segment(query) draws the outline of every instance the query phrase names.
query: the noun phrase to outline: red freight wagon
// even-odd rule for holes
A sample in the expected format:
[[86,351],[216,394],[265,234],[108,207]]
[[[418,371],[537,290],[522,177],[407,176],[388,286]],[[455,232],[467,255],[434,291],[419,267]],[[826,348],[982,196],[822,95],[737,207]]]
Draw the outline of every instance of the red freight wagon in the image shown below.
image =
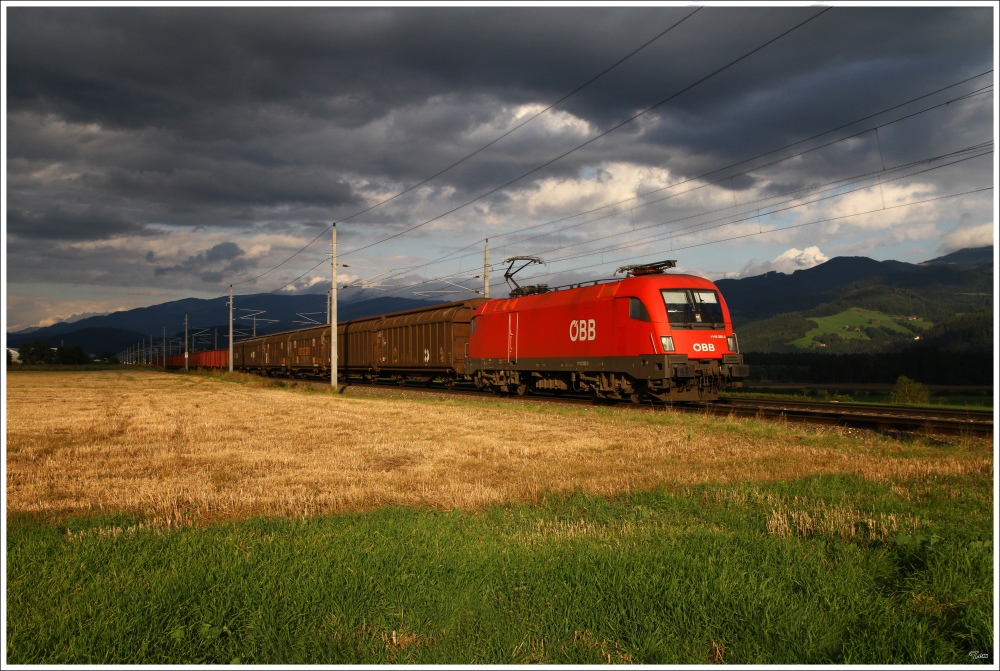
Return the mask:
[[[228,367],[228,349],[217,350],[194,352],[189,352],[188,363],[188,369],[205,368],[219,368]],[[167,367],[174,369],[182,369],[185,367],[184,354],[175,354],[167,356]]]
[[229,358],[229,353],[228,349],[204,351],[191,353],[189,357],[189,368],[228,368]]
[[611,282],[492,301],[481,306],[474,315],[466,369],[479,386],[524,394],[533,389],[585,391],[602,398],[630,397],[637,402],[648,395],[666,401],[714,400],[723,386],[739,386],[749,373],[740,356],[725,301],[712,282],[695,276],[652,272]]

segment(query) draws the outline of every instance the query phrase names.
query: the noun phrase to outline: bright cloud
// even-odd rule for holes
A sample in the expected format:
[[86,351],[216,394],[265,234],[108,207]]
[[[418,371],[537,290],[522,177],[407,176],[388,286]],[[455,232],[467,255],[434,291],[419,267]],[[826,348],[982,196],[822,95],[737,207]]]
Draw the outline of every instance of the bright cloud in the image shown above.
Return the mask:
[[802,250],[795,248],[788,249],[769,262],[760,262],[755,259],[746,264],[739,272],[727,275],[734,278],[758,275],[773,271],[790,274],[798,270],[808,269],[826,262],[830,259],[815,245]]
[[995,226],[993,222],[969,226],[961,225],[948,233],[941,239],[941,249],[946,253],[963,249],[993,245],[995,238]]

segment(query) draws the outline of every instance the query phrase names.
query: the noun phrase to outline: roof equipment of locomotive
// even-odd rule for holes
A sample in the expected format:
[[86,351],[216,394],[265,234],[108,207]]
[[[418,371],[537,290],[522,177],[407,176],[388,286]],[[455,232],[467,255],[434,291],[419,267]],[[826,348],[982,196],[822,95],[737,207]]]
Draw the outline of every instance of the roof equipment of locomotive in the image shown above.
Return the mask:
[[[510,264],[505,272],[504,279],[511,288],[510,296],[512,298],[548,292],[549,288],[547,284],[532,285],[521,287],[514,278],[514,275],[522,270],[529,265],[536,264],[544,264],[544,261],[538,257],[532,256],[516,256],[505,259],[504,262]],[[514,265],[518,262],[524,262],[520,266],[514,269]]]
[[676,267],[676,260],[664,260],[662,261],[645,264],[639,264],[624,266],[615,270],[615,275],[624,272],[630,277],[654,274],[662,274],[665,269]]

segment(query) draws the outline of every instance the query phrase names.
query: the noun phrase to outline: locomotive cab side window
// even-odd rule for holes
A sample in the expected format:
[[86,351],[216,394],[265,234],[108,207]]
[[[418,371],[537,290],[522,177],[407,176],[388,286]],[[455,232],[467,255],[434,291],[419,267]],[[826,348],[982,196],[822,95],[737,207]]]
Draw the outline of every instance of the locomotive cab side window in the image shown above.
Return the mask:
[[473,317],[471,321],[470,328],[470,335],[476,332],[476,317]]
[[645,306],[639,298],[631,297],[629,300],[629,318],[647,322],[652,321]]
[[715,291],[696,289],[663,289],[661,293],[666,307],[669,323],[673,326],[692,328],[722,328],[724,321],[720,302]]

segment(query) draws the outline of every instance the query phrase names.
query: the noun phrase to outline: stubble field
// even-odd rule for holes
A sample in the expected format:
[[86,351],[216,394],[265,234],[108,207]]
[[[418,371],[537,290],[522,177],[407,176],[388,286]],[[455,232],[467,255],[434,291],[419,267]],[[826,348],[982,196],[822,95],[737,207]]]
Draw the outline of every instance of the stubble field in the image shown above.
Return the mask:
[[[8,661],[26,663],[341,662],[523,662],[963,662],[974,648],[991,649],[993,462],[992,441],[965,439],[946,442],[674,413],[638,414],[626,408],[561,408],[524,403],[395,398],[277,388],[253,377],[169,374],[137,368],[79,373],[10,371],[7,378]],[[247,585],[247,571],[294,599],[293,626],[271,621],[268,596]],[[197,555],[215,557],[212,577],[198,569],[190,593],[176,588],[181,578],[161,564],[166,550],[172,567]],[[348,587],[319,599],[300,581],[303,572]],[[79,582],[94,554],[116,557],[102,580]],[[148,613],[153,628],[93,612],[111,603],[117,613]],[[756,634],[746,631],[759,607],[774,615],[776,622]],[[72,605],[39,594],[56,586]],[[460,640],[474,630],[479,647],[469,650]],[[407,588],[408,596],[386,593],[385,583]],[[148,587],[145,596],[123,588],[138,581]],[[299,547],[293,561],[279,547]],[[873,630],[893,639],[878,643]]]

